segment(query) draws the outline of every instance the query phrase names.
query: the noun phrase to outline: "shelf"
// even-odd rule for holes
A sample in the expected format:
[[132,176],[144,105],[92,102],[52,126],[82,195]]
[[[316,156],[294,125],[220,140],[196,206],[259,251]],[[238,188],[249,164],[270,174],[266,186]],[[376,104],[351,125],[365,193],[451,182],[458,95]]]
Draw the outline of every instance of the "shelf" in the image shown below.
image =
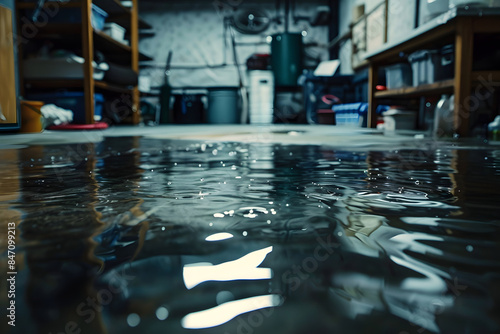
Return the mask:
[[[83,67],[83,78],[72,79],[25,80],[21,86],[30,89],[42,91],[75,90],[84,92],[85,114],[85,121],[93,123],[94,109],[93,96],[94,92],[106,93],[106,99],[113,99],[113,95],[126,93],[131,95],[132,110],[139,110],[139,94],[138,87],[118,85],[92,79],[92,61],[96,56],[95,51],[102,52],[108,62],[123,66],[134,71],[138,71],[138,62],[153,60],[148,56],[139,52],[138,47],[139,29],[152,29],[151,25],[138,18],[138,6],[139,0],[132,0],[133,7],[126,7],[118,0],[65,0],[63,4],[58,0],[46,0],[45,5],[59,8],[70,7],[77,13],[81,12],[81,20],[76,16],[73,20],[79,21],[72,23],[62,23],[51,21],[37,25],[36,35],[31,38],[33,45],[26,50],[34,50],[45,40],[51,40],[54,49],[60,49],[71,50],[80,54],[85,60]],[[130,46],[100,31],[93,29],[91,22],[91,3],[103,10],[108,14],[106,21],[116,23],[127,30],[126,34],[131,37]],[[38,4],[37,0],[26,2],[16,1],[17,9],[33,9]],[[131,118],[134,124],[139,123],[139,113],[132,113]],[[20,16],[22,12],[18,11],[18,23],[23,21]],[[66,18],[64,13],[60,13],[61,20]],[[23,58],[21,53],[20,62]]]
[[[83,90],[84,84],[83,79],[38,79],[36,80],[25,80],[25,84],[27,87],[39,89],[50,89],[73,88],[82,88]],[[119,93],[132,93],[132,89],[125,87],[108,83],[103,81],[94,81],[94,85],[97,90],[103,91]]]
[[416,97],[424,95],[431,93],[436,95],[448,92],[453,92],[454,85],[454,81],[455,80],[451,79],[430,84],[426,84],[415,87],[407,87],[396,89],[391,89],[384,91],[378,91],[374,94],[376,98],[401,98]]
[[[112,38],[108,35],[100,31],[94,30],[94,40],[95,48],[100,51],[103,52],[108,59],[113,62],[117,62],[121,64],[129,64],[131,61],[132,50],[130,46],[120,42]],[[72,40],[78,43],[80,42],[72,36],[81,34],[81,25],[77,23],[52,23],[42,27],[35,38],[44,39]],[[139,52],[139,61],[151,61],[153,58],[143,53]]]
[[[93,0],[93,3],[108,13],[109,17],[106,21],[111,21],[116,23],[120,25],[125,28],[130,29],[130,21],[131,9],[124,6],[117,0]],[[152,29],[152,26],[140,18],[138,20],[139,29]]]
[[120,42],[114,39],[108,35],[100,31],[94,29],[94,38],[95,47],[99,50],[103,52],[116,53],[120,53],[125,52],[130,53],[132,50],[130,46]]

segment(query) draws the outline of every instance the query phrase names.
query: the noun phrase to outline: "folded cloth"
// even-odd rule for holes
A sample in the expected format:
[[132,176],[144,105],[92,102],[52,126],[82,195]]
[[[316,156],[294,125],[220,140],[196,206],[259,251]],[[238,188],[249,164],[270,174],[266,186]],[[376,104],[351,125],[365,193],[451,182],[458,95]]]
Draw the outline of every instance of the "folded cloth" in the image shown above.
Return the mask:
[[73,111],[61,108],[53,104],[49,104],[42,106],[41,111],[43,117],[43,121],[44,129],[52,125],[59,125],[69,123],[73,121]]

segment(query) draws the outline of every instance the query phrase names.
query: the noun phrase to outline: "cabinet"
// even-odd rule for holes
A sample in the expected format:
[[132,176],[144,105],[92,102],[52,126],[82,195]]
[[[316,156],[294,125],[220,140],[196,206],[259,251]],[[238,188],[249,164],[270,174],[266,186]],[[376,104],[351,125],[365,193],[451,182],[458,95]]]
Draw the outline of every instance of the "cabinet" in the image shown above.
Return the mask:
[[[471,111],[474,107],[474,103],[471,93],[473,88],[492,88],[487,85],[496,85],[500,80],[500,71],[496,70],[484,71],[473,71],[474,42],[480,34],[500,34],[500,10],[496,8],[483,8],[466,7],[452,9],[424,25],[415,29],[413,33],[404,40],[388,45],[376,52],[368,55],[369,67],[369,107],[368,127],[376,127],[376,108],[381,101],[415,98],[446,93],[455,94],[454,123],[455,132],[461,136],[468,136],[470,132],[469,120]],[[453,79],[418,86],[382,91],[377,91],[376,87],[378,83],[379,70],[385,66],[401,61],[401,54],[408,54],[420,49],[431,49],[444,43],[455,43],[455,75]]]
[[[139,91],[137,86],[132,88],[94,79],[93,63],[95,51],[100,51],[110,61],[119,65],[129,68],[138,73],[139,69],[139,61],[152,59],[138,51],[139,37],[139,29],[151,29],[150,25],[140,19],[138,15],[138,0],[133,0],[131,8],[124,7],[119,0],[72,0],[61,2],[47,0],[44,8],[46,15],[37,22],[30,22],[29,16],[25,15],[26,11],[34,10],[37,1],[16,2],[20,24],[19,28],[20,36],[20,65],[22,69],[22,60],[23,50],[28,49],[31,43],[44,43],[41,41],[49,41],[65,48],[81,50],[81,55],[85,60],[82,79],[45,79],[27,80],[21,79],[21,93],[24,94],[35,91],[79,90],[84,92],[85,110],[85,123],[90,124],[94,123],[94,93],[98,92],[103,94],[108,105],[121,111],[120,118],[129,123],[137,124],[140,120],[139,103]],[[130,39],[130,45],[116,40],[99,30],[92,28],[92,3],[103,10],[108,14],[106,22],[114,22],[125,28]],[[81,22],[73,23],[62,23],[51,20],[52,12],[72,8],[81,10]]]
[[17,129],[19,121],[16,94],[16,82],[13,35],[13,20],[12,11],[0,4],[0,77],[2,81],[0,92],[0,129]]

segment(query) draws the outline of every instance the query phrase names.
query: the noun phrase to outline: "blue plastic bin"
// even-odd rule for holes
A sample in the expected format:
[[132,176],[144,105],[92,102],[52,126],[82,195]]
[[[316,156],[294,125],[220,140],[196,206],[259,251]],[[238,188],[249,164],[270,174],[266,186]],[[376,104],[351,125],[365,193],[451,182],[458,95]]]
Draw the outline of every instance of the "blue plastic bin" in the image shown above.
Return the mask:
[[[47,93],[31,94],[27,96],[28,99],[33,100],[42,101],[46,104],[53,104],[59,107],[73,111],[73,122],[71,123],[81,124],[85,123],[85,109],[84,92],[57,92],[55,93]],[[104,98],[102,94],[95,93],[94,96],[94,121],[101,121],[104,103]]]
[[341,104],[335,105],[331,108],[335,113],[335,121],[337,126],[354,126],[359,127],[361,126],[360,119],[360,110],[362,106],[367,103],[351,103],[347,104]]
[[[367,127],[368,103],[362,102],[356,103],[340,104],[332,106],[332,109],[335,113],[335,117],[336,125],[347,126],[363,127]],[[376,110],[377,115],[380,115],[391,107],[384,105],[379,105]]]

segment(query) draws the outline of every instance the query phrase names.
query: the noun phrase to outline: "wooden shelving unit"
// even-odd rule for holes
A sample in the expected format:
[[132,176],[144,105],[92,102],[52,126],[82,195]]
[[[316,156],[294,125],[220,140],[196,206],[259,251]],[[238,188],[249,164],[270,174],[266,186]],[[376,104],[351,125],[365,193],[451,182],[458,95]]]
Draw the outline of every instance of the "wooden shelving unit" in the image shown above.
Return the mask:
[[417,87],[407,87],[382,91],[378,91],[374,93],[374,97],[382,99],[383,98],[405,98],[416,97],[424,95],[428,93],[440,94],[445,93],[453,92],[454,82],[452,79],[429,84],[421,85]]
[[[369,106],[368,127],[375,127],[377,120],[376,110],[380,101],[389,99],[416,98],[424,96],[451,93],[455,95],[455,112],[454,123],[455,131],[461,136],[468,136],[470,130],[469,126],[470,110],[469,106],[471,93],[473,87],[487,83],[496,85],[500,84],[500,71],[473,71],[473,59],[474,41],[476,34],[500,34],[500,10],[493,8],[456,8],[440,16],[415,30],[413,34],[403,41],[385,45],[382,49],[367,56],[369,64]],[[384,91],[376,91],[379,69],[394,63],[401,62],[401,54],[408,54],[420,49],[431,49],[444,43],[455,43],[455,75],[454,79],[413,87],[409,87]]]
[[[62,40],[69,45],[82,50],[82,56],[85,60],[83,79],[71,80],[60,79],[56,80],[26,80],[22,81],[23,90],[42,89],[52,89],[56,90],[66,88],[80,89],[84,91],[85,101],[85,123],[90,124],[94,123],[94,107],[93,98],[96,91],[102,92],[107,97],[114,100],[121,94],[131,95],[127,101],[132,101],[129,115],[125,121],[136,125],[140,120],[139,101],[140,97],[138,87],[125,87],[101,81],[94,80],[92,63],[95,50],[102,52],[108,61],[130,68],[137,73],[139,72],[139,61],[145,61],[153,59],[138,50],[139,34],[139,29],[152,29],[150,25],[139,18],[138,13],[138,0],[133,0],[132,8],[125,7],[117,0],[72,0],[65,3],[57,3],[53,1],[47,1],[46,6],[57,5],[59,9],[66,8],[81,8],[82,23],[60,23],[50,22],[39,27],[37,33],[32,39]],[[91,19],[92,15],[92,4],[96,5],[108,14],[106,22],[115,22],[126,29],[130,40],[130,45],[117,41],[106,34],[93,28]],[[35,2],[17,2],[18,16],[25,9],[31,9],[35,8]]]

